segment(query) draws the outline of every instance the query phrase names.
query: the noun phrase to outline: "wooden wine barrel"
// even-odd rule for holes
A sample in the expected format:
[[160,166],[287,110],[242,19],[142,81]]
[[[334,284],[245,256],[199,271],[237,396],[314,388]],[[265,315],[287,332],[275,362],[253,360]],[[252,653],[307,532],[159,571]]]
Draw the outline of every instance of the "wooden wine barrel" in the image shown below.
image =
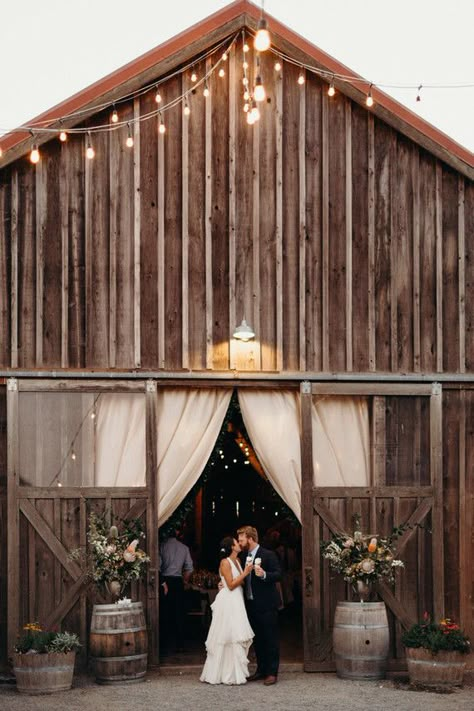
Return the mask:
[[104,605],[93,605],[90,636],[90,652],[94,667],[97,682],[107,684],[143,681],[147,667],[147,632],[142,602],[125,605],[116,604]]
[[339,602],[336,606],[333,634],[333,642],[337,675],[343,678],[356,679],[379,679],[385,676],[389,647],[389,630],[385,604],[381,602],[373,603],[359,603]]
[[70,689],[72,684],[76,652],[72,651],[64,653],[14,654],[13,666],[18,692],[33,695],[49,694]]

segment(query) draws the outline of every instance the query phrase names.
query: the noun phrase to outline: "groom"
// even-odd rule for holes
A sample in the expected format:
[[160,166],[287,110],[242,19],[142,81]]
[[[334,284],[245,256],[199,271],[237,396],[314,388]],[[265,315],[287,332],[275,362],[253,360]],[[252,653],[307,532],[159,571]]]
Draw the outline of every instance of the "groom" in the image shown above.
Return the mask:
[[[254,644],[257,662],[257,671],[246,680],[251,681],[263,679],[266,686],[272,685],[277,682],[279,663],[278,609],[280,604],[280,598],[276,585],[281,578],[281,569],[277,556],[272,551],[262,548],[258,542],[258,532],[253,526],[247,526],[237,529],[238,541],[242,551],[239,558],[244,569],[247,556],[252,556],[254,567],[252,572],[245,580],[244,589],[247,612],[251,626],[254,632]],[[254,562],[259,559],[260,565]]]

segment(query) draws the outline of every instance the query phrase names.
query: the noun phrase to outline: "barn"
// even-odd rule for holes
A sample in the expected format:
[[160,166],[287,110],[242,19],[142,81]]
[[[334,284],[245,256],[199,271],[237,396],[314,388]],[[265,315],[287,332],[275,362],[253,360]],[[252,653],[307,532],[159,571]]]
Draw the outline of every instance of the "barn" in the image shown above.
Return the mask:
[[[237,396],[251,445],[269,483],[301,523],[301,634],[304,668],[308,671],[332,671],[331,628],[336,601],[347,592],[331,575],[318,545],[334,531],[350,529],[353,514],[360,513],[366,529],[386,533],[395,525],[411,523],[399,542],[405,565],[394,586],[378,587],[390,616],[392,670],[405,668],[400,632],[426,610],[436,617],[453,616],[473,638],[474,348],[474,155],[270,16],[271,50],[256,53],[253,43],[261,11],[247,0],[238,0],[32,121],[33,130],[13,133],[0,139],[0,518],[4,544],[0,549],[0,660],[4,665],[21,626],[33,619],[79,632],[85,648],[93,594],[70,550],[85,543],[88,511],[110,509],[114,515],[143,517],[151,563],[147,579],[135,592],[145,604],[150,638],[150,663],[159,664],[158,530],[198,481],[213,451],[232,398]],[[243,93],[262,81],[265,99],[254,105]],[[241,340],[243,320],[250,330]]]

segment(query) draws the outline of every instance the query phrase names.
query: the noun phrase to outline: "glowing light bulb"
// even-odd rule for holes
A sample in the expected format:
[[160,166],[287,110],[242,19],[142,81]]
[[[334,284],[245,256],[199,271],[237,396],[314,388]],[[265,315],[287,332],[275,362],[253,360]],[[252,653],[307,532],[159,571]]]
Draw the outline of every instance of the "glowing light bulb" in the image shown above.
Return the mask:
[[191,75],[191,80],[194,84],[197,80],[197,75],[195,71],[193,71]]
[[303,73],[301,71],[298,78],[298,83],[299,85],[303,85],[305,82],[305,78]]
[[247,122],[249,125],[253,125],[255,122],[255,118],[252,111],[248,110],[247,113]]
[[243,95],[244,101],[246,101],[247,102],[250,98],[250,94],[248,90],[246,90]]
[[257,75],[256,80],[256,82],[254,90],[254,97],[256,102],[262,102],[265,100],[266,96],[265,88],[264,88],[261,77]]
[[245,75],[242,80],[242,82],[244,86],[248,86],[249,82],[248,78]]
[[278,61],[276,62],[275,63],[274,68],[277,72],[281,71],[282,67],[281,63]]
[[366,98],[366,103],[367,107],[372,107],[374,103],[373,98],[371,93],[371,89],[370,87]]
[[134,142],[133,137],[129,134],[126,140],[126,146],[131,148],[132,146],[133,148]]
[[225,76],[225,70],[222,68],[221,68],[218,73],[221,78]]
[[222,56],[222,60],[224,61],[228,61],[227,60],[228,57],[227,52],[224,52]]
[[33,147],[30,154],[30,159],[31,163],[36,164],[39,162],[40,158],[40,154],[38,149],[36,145],[33,145]]
[[243,111],[246,113],[250,112],[249,111],[249,103],[246,102],[243,107]]
[[243,64],[243,69],[246,70],[249,68],[249,65],[247,61],[244,61]]
[[116,110],[117,109],[114,109],[112,114],[111,119],[112,123],[117,123],[119,119],[118,114]]
[[260,118],[260,111],[257,106],[255,102],[254,100],[251,112],[254,118],[254,122],[257,122]]
[[71,458],[72,460],[76,460],[76,455],[74,451],[71,454]]
[[206,83],[203,92],[204,97],[209,97],[210,93],[210,91],[208,87],[207,82]]
[[328,91],[328,95],[331,97],[335,95],[335,88],[333,83],[332,82],[329,86]]
[[92,146],[90,145],[88,145],[86,151],[86,157],[89,159],[93,159],[95,156],[95,152]]
[[250,49],[249,45],[246,42],[243,46],[243,49],[244,53],[247,53]]
[[66,142],[67,140],[67,134],[65,131],[61,131],[59,135],[59,140],[62,142]]
[[158,129],[160,134],[164,134],[166,132],[166,128],[165,124],[164,124],[162,119],[160,119],[159,129]]
[[259,20],[257,33],[255,37],[254,44],[255,49],[260,52],[266,51],[270,48],[271,42],[266,20],[263,17]]
[[157,88],[157,91],[155,97],[155,102],[159,104],[160,103],[162,102],[162,97],[160,92]]
[[95,419],[96,415],[95,411],[94,410],[91,414],[91,419]]
[[191,112],[189,105],[186,103],[184,107],[184,111],[183,112],[185,116],[189,116]]

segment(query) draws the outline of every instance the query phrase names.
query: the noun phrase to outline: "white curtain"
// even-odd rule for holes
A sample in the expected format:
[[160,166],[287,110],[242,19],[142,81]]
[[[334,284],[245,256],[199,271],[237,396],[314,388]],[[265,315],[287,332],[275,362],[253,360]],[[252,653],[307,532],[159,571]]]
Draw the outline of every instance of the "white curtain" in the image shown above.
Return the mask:
[[102,487],[119,486],[130,487],[146,485],[146,451],[145,438],[146,426],[145,413],[146,407],[144,394],[122,394],[112,393],[100,395],[97,401],[96,410],[96,441],[95,486]]
[[299,519],[301,518],[301,466],[300,441],[299,395],[294,391],[251,390],[244,387],[237,392],[244,423],[253,446],[266,475],[274,488]]
[[183,389],[167,389],[159,392],[157,425],[158,437],[158,488],[159,492],[158,525],[162,525],[177,507],[199,478],[211,454],[221,428],[231,397],[231,391],[222,389],[199,389],[195,390]]
[[315,486],[344,486],[349,487],[369,485],[369,410],[367,398],[357,397],[317,396],[312,401],[313,466]]
[[[293,391],[277,391],[240,389],[238,395],[244,422],[252,444],[270,482],[285,502],[301,521],[301,472],[299,394]],[[329,396],[313,403],[312,410],[314,486],[362,486],[369,484],[369,417],[367,400],[363,398],[337,397]]]

